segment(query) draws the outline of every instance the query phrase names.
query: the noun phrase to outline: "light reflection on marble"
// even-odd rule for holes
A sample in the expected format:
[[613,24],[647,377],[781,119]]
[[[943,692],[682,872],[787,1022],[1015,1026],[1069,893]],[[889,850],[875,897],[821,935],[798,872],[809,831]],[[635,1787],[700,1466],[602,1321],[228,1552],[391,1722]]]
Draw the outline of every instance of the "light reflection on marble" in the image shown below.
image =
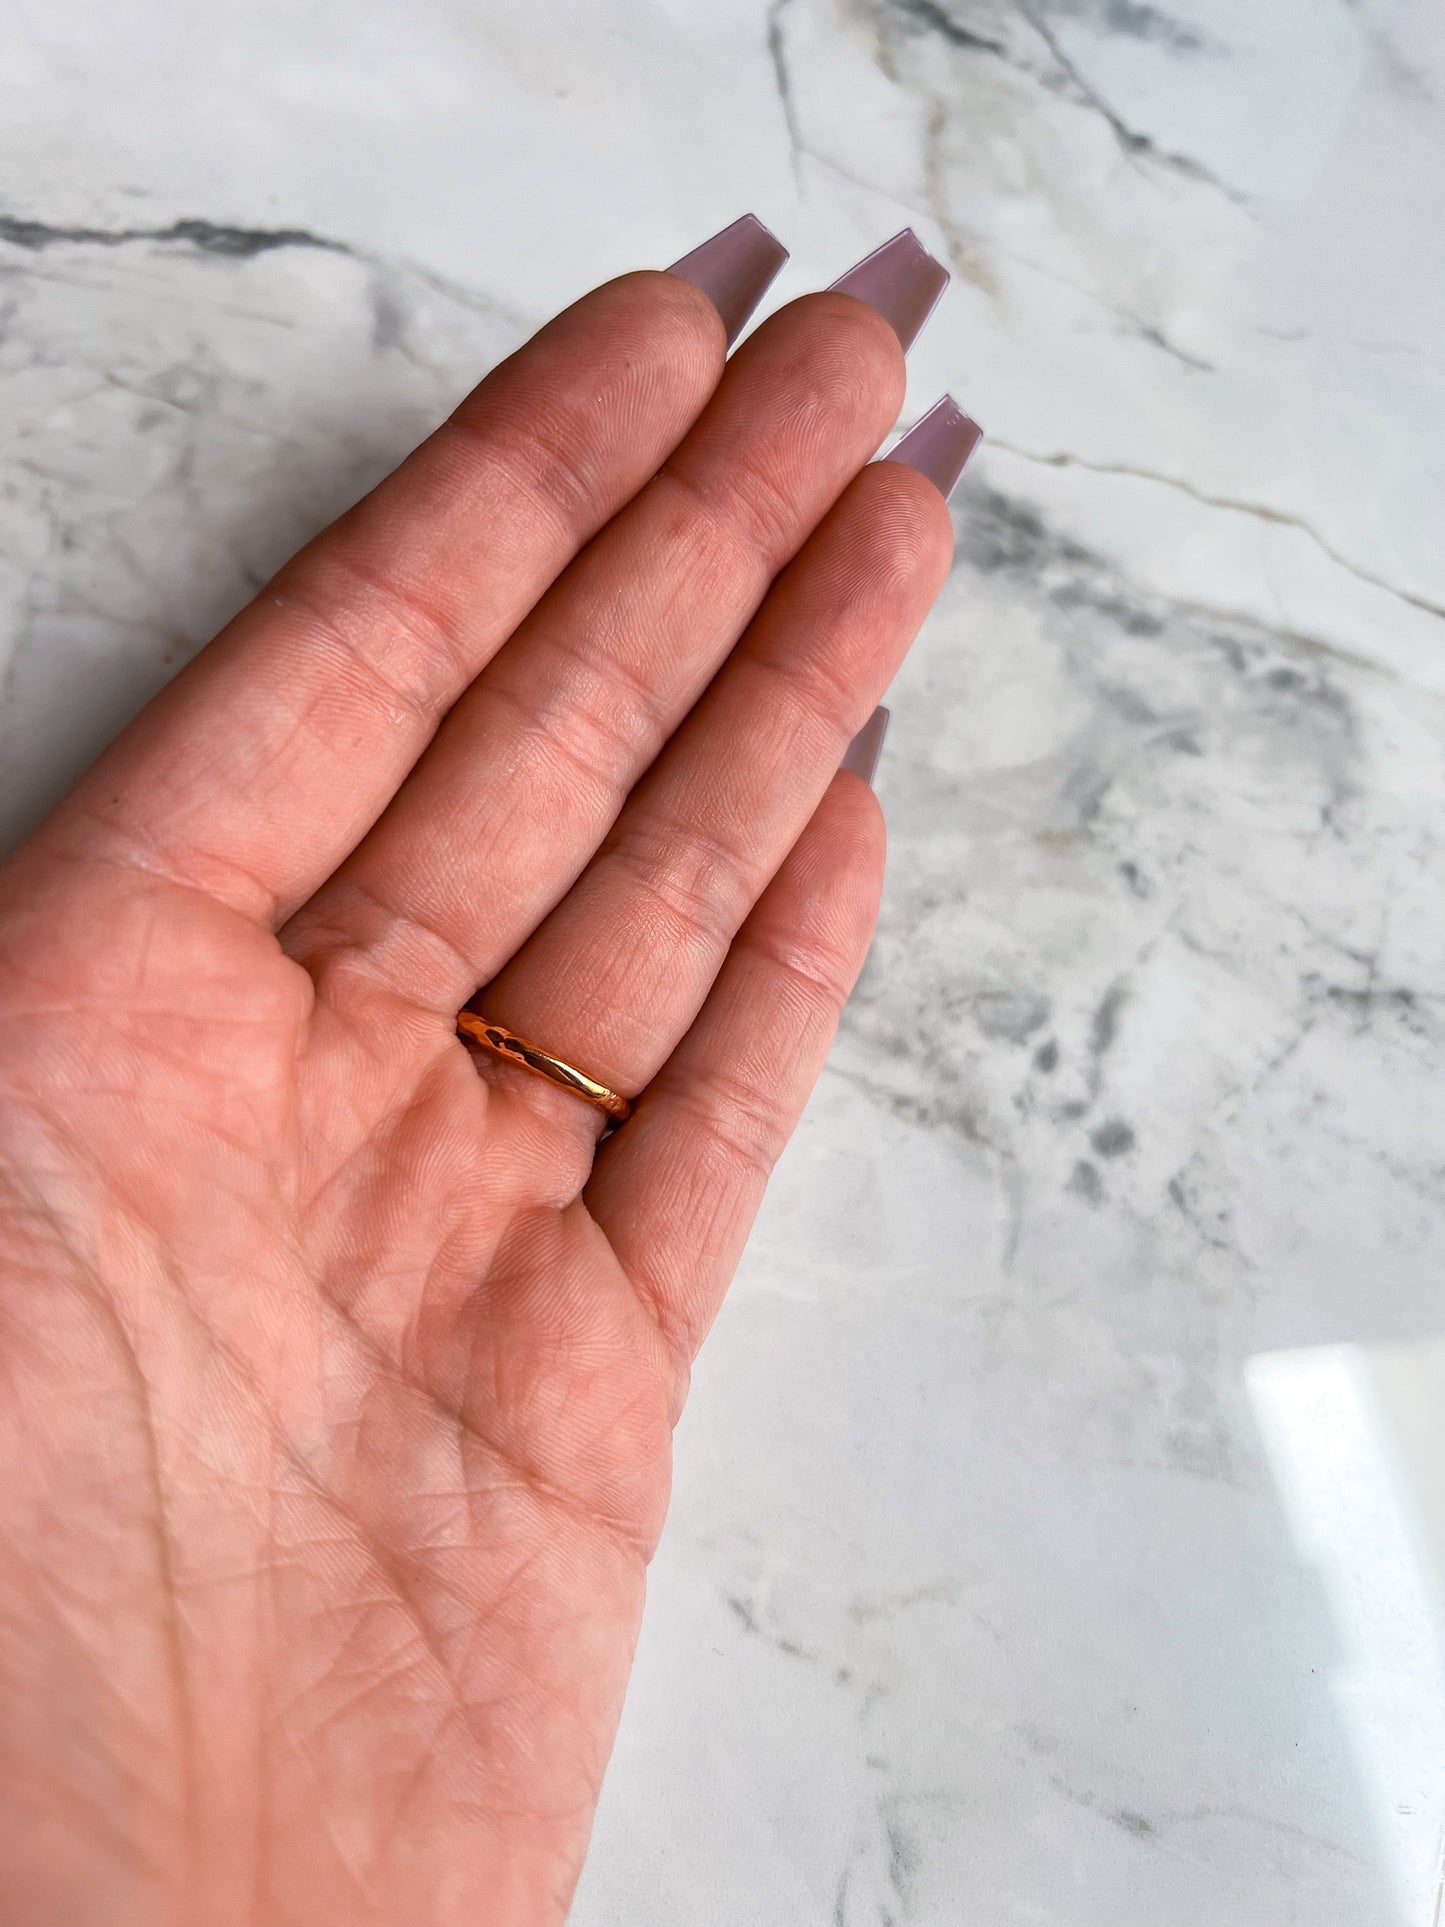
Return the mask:
[[533,323],[594,278],[671,257],[750,206],[795,250],[776,300],[817,284],[907,220],[950,257],[956,284],[913,357],[910,415],[950,387],[991,433],[956,501],[960,562],[899,682],[880,782],[893,840],[885,919],[831,1064],[698,1374],[633,1690],[576,1914],[581,1927],[1009,1922],[1090,1927],[1431,1927],[1445,1809],[1445,1352],[1445,996],[1441,752],[1445,728],[1445,253],[1445,52],[1431,0],[717,0],[577,0],[546,10],[227,0],[184,24],[157,0],[27,12],[0,75],[10,152],[0,205],[0,835],[13,838],[107,735],[308,532],[370,483]]

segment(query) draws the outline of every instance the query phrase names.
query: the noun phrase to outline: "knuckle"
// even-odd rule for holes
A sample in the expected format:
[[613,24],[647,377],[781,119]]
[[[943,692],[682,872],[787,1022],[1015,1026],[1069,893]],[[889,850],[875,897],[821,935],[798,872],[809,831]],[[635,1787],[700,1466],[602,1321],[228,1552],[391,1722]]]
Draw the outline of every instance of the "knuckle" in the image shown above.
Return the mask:
[[465,407],[452,420],[479,445],[482,466],[496,478],[492,492],[499,501],[520,496],[527,512],[538,516],[568,545],[596,523],[605,489],[606,439],[598,431],[606,407],[582,406],[567,392],[553,392],[540,407],[535,398],[525,410],[508,411],[514,418],[506,421]]
[[667,468],[659,480],[681,496],[678,512],[672,517],[675,544],[685,544],[689,572],[701,583],[715,583],[725,587],[745,582],[757,593],[790,553],[797,533],[798,505],[785,480],[772,476],[767,461],[755,459],[716,482],[695,476],[681,465]]
[[720,949],[727,944],[750,903],[751,892],[738,856],[721,843],[695,830],[680,834],[667,826],[654,826],[644,831],[635,830],[619,839],[606,854],[622,874],[627,890],[644,891],[671,926],[670,941],[677,950]]
[[464,644],[444,614],[402,582],[369,566],[356,549],[337,542],[327,551],[321,576],[314,586],[302,575],[283,582],[286,601],[299,609],[320,645],[359,674],[409,717],[429,723],[449,701],[463,673]]
[[814,934],[794,941],[780,941],[776,936],[766,945],[759,944],[760,953],[807,1007],[836,1015],[846,1001],[851,987],[851,974],[848,962],[838,944]]
[[675,1093],[679,1105],[692,1117],[695,1125],[723,1157],[764,1181],[769,1178],[791,1132],[775,1100],[750,1079],[715,1067],[708,1075],[706,1086],[688,1085]]
[[728,505],[734,541],[748,552],[762,556],[769,570],[790,554],[798,533],[799,511],[790,473],[765,460],[751,464]]
[[621,800],[640,760],[666,735],[662,695],[629,660],[625,646],[610,646],[594,626],[583,624],[573,631],[560,627],[535,640],[535,652],[526,664],[525,686],[512,692],[517,712],[546,745],[574,769],[605,781],[607,792]]

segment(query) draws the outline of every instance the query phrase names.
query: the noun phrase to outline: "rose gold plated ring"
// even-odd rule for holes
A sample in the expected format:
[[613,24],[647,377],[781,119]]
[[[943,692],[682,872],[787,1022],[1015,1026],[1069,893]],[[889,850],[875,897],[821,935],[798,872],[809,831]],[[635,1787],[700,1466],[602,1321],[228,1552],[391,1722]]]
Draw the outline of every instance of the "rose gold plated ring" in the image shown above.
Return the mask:
[[631,1101],[537,1045],[463,1008],[457,1015],[457,1031],[468,1040],[574,1094],[603,1112],[617,1124],[625,1121],[633,1109]]

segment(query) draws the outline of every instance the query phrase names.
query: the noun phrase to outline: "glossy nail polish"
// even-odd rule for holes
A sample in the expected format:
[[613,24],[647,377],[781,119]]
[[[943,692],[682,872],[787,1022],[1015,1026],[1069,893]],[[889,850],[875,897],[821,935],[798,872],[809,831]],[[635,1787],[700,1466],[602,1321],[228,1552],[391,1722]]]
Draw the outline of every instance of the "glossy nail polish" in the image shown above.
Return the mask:
[[946,500],[950,497],[983,433],[979,425],[963,412],[951,395],[945,395],[908,431],[882,459],[915,468],[935,484]]
[[734,343],[789,255],[777,238],[753,215],[747,213],[674,263],[668,271],[701,288],[712,300],[724,322],[729,348]]
[[852,739],[840,765],[841,769],[860,777],[871,786],[883,745],[890,718],[890,712],[885,706],[879,706],[862,728]]
[[906,353],[922,330],[951,279],[947,270],[927,251],[911,228],[903,230],[857,263],[831,284],[832,289],[852,294],[876,309],[890,322]]

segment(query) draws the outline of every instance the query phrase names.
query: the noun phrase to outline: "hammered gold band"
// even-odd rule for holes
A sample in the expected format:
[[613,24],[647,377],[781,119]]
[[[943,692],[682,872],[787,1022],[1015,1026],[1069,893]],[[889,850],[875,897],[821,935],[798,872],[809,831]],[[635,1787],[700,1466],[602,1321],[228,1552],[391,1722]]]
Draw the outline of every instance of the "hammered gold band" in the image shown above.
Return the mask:
[[626,1120],[633,1108],[631,1101],[545,1050],[505,1028],[464,1009],[457,1016],[457,1031],[470,1041],[577,1095],[619,1123]]

